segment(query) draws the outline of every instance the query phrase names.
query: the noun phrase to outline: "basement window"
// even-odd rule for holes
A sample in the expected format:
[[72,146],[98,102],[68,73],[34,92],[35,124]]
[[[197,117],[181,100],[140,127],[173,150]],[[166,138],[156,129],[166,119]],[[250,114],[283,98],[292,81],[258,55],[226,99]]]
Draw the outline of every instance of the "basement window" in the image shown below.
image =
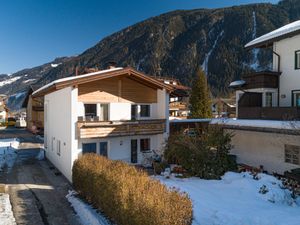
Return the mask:
[[298,51],[295,51],[295,69],[300,69],[300,50],[296,50]]
[[61,141],[59,140],[57,140],[57,155],[59,155],[60,157],[61,153]]
[[285,162],[288,163],[294,164],[296,165],[300,165],[300,159],[299,161],[300,155],[300,146],[290,145],[286,144],[285,147]]

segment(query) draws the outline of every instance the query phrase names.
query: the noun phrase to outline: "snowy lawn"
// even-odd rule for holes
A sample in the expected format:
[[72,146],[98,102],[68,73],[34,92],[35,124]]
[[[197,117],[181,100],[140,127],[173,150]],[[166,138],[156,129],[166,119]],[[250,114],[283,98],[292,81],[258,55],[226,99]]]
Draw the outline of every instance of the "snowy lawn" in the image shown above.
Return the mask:
[[0,193],[0,225],[16,225],[15,219],[13,215],[12,208],[10,203],[9,196],[8,194]]
[[79,217],[82,224],[85,225],[109,225],[110,223],[99,213],[89,205],[77,197],[76,196],[76,192],[72,191],[69,191],[69,193],[66,197]]
[[300,197],[296,200],[292,199],[289,191],[281,188],[281,182],[274,177],[269,175],[263,174],[258,175],[258,180],[253,179],[253,176],[248,173],[239,173],[227,172],[222,178],[222,180],[204,180],[197,178],[189,178],[183,179],[172,177],[168,179],[161,176],[154,177],[170,187],[174,187],[188,193],[193,202],[194,212],[194,218],[193,225],[282,225],[300,225]]
[[6,166],[8,169],[12,168],[17,156],[16,150],[17,150],[19,145],[19,141],[16,139],[0,139],[0,173]]

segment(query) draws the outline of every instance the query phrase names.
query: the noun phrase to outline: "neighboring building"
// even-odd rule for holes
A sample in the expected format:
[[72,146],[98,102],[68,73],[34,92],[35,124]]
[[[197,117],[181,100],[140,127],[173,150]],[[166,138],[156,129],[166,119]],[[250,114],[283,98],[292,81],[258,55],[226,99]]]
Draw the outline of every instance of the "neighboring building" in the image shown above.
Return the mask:
[[236,116],[236,100],[231,98],[227,99],[218,98],[213,100],[212,109],[213,117],[216,118],[226,117],[227,118],[235,118]]
[[[300,21],[296,21],[260,37],[250,42],[246,45],[246,49],[260,48],[261,49],[271,47],[273,52],[273,71],[264,71],[251,73],[244,76],[243,80],[232,82],[230,86],[237,89],[236,95],[237,103],[237,115],[238,119],[229,126],[232,121],[228,121],[223,123],[229,130],[234,131],[233,143],[234,147],[232,152],[237,155],[238,162],[249,164],[257,167],[261,165],[269,172],[283,173],[288,170],[299,168],[300,164],[300,123],[294,121],[300,120],[300,32]],[[253,55],[257,52],[253,50]],[[269,120],[279,120],[277,121],[267,121]]]
[[23,108],[26,108],[26,123],[27,129],[33,132],[34,133],[43,133],[44,127],[44,98],[42,97],[32,97],[32,93],[41,87],[38,85],[31,85],[28,90],[26,94],[26,96],[22,105]]
[[5,95],[0,95],[0,123],[2,123],[6,121],[7,121],[8,117],[8,111],[9,111],[7,107],[6,106],[5,102],[7,98],[7,96]]
[[72,164],[82,153],[94,152],[114,160],[122,160],[134,164],[144,164],[154,151],[158,154],[162,152],[166,140],[169,134],[169,124],[168,120],[169,114],[168,106],[170,93],[173,87],[158,80],[145,75],[131,68],[112,68],[110,69],[87,74],[59,79],[33,92],[32,97],[44,97],[45,120],[44,139],[46,156],[71,182],[72,176]]
[[188,118],[189,112],[189,96],[190,88],[181,84],[177,79],[164,77],[158,79],[166,84],[171,85],[174,89],[174,91],[170,94],[169,111],[169,116],[173,119],[179,118],[184,119]]

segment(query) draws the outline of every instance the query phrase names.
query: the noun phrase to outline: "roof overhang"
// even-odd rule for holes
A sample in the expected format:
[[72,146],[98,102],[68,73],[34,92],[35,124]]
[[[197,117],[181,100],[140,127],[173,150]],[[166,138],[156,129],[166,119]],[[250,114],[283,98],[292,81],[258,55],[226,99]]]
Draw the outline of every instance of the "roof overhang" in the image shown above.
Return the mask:
[[46,95],[50,93],[67,87],[74,86],[95,81],[107,79],[121,76],[126,77],[142,84],[150,87],[156,89],[166,89],[169,93],[175,89],[170,85],[165,84],[156,79],[150,77],[138,71],[137,71],[130,67],[126,68],[116,68],[82,75],[64,78],[56,80],[48,84],[33,92],[33,97],[38,97]]

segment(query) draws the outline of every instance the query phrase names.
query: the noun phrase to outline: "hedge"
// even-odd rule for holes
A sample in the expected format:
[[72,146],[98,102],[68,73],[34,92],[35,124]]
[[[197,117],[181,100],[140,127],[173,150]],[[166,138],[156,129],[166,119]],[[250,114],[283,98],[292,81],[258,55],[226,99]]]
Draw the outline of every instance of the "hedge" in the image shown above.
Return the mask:
[[101,156],[94,154],[85,154],[74,162],[72,177],[75,190],[84,198],[95,207],[105,214],[113,222],[119,225],[188,225],[192,223],[192,202],[186,194],[174,189],[169,189],[158,181],[151,178],[144,172],[138,170],[134,167],[120,161],[113,161]]

